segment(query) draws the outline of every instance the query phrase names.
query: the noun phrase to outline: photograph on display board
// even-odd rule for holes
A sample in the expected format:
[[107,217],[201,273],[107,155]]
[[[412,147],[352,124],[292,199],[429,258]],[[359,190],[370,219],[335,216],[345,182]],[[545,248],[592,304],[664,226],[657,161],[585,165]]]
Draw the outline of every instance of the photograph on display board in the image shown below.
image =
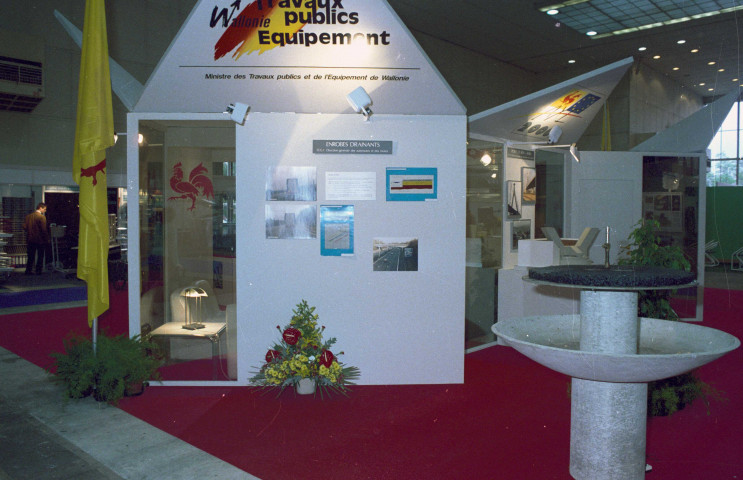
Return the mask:
[[536,169],[532,167],[522,167],[521,172],[522,194],[522,204],[532,204],[536,202]]
[[516,219],[521,218],[521,203],[520,199],[521,183],[520,181],[507,181],[507,218],[512,219]]
[[648,192],[644,194],[643,209],[643,218],[647,220],[656,220],[659,224],[659,231],[666,232],[683,232],[682,194],[677,192]]
[[281,204],[269,204],[265,206],[265,226],[267,239],[312,239],[316,238],[317,223],[316,219],[317,213],[317,207],[313,205]]
[[272,166],[267,168],[266,181],[266,201],[317,201],[317,190],[316,167],[276,166]]
[[418,239],[409,237],[383,237],[373,239],[373,271],[418,271]]
[[387,191],[386,196],[386,201],[419,201],[432,200],[437,198],[437,168],[409,168],[389,167],[386,171],[386,187]]
[[354,252],[354,209],[353,205],[321,205],[320,209],[321,235],[321,256],[331,256],[352,255]]
[[531,220],[526,220],[516,220],[511,223],[511,245],[510,252],[518,252],[518,241],[531,239]]

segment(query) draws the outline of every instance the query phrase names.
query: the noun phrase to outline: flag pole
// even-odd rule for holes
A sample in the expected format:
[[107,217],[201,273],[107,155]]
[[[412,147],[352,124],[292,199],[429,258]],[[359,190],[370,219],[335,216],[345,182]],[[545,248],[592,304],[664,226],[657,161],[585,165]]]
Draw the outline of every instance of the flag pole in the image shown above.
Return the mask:
[[78,250],[77,277],[87,283],[87,322],[92,331],[93,347],[95,352],[97,341],[98,317],[109,308],[108,273],[109,236],[108,219],[106,165],[106,149],[114,145],[114,133],[111,84],[109,67],[104,0],[86,0],[78,97],[75,148],[72,165],[73,178],[79,186],[79,198],[80,222]]
[[98,317],[94,317],[93,319],[92,328],[92,346],[94,355],[98,354],[97,353],[97,341],[98,321]]

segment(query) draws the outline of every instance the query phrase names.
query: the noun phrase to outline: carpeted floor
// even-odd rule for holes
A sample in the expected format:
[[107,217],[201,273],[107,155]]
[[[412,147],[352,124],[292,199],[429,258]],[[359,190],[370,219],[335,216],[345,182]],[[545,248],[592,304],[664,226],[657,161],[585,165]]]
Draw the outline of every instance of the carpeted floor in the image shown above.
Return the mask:
[[[152,387],[142,396],[122,400],[120,408],[264,480],[363,479],[568,479],[570,404],[568,393],[569,378],[540,366],[507,347],[497,346],[466,355],[464,385],[358,386],[348,395],[323,400],[286,393],[277,398],[274,393],[251,387]],[[743,381],[743,350],[739,349],[700,369],[700,377],[720,392],[721,400],[698,402],[670,417],[649,419],[646,455],[654,470],[647,477],[657,480],[743,479]],[[70,329],[85,331],[84,308],[57,311],[0,316],[1,345],[38,365],[48,366],[48,352],[61,349],[61,336]],[[743,338],[743,291],[705,289],[705,324]],[[113,292],[111,311],[101,318],[101,326],[114,334],[126,328],[126,292]]]

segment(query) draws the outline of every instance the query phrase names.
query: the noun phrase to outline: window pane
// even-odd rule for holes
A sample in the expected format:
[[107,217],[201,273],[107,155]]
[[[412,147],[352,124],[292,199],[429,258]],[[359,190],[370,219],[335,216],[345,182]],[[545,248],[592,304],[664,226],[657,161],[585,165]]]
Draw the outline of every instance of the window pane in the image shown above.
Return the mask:
[[721,132],[718,131],[716,135],[713,138],[708,147],[710,151],[710,159],[718,159],[722,158],[721,147],[721,139],[722,137]]
[[738,114],[739,102],[734,104],[731,110],[723,122],[721,126],[721,130],[737,130],[738,126]]
[[726,117],[717,133],[712,140],[708,147],[710,151],[710,159],[737,159],[741,153],[740,145],[743,140],[743,136],[739,130],[739,113],[741,106],[741,102],[736,102]]
[[725,160],[723,161],[711,161],[711,169],[708,175],[708,185],[714,186],[716,185],[720,186],[725,185],[736,185],[737,181],[737,174],[738,160]]
[[719,133],[721,137],[720,146],[720,156],[717,158],[732,159],[737,158],[737,147],[738,135],[736,131],[723,131]]
[[234,208],[235,190],[235,177],[223,173],[232,171],[235,159],[234,123],[214,120],[213,125],[205,126],[200,122],[167,120],[163,121],[140,121],[140,130],[148,140],[140,149],[140,267],[142,272],[140,315],[142,333],[149,333],[162,347],[166,362],[160,370],[163,380],[236,380],[236,327],[233,322],[236,301]]

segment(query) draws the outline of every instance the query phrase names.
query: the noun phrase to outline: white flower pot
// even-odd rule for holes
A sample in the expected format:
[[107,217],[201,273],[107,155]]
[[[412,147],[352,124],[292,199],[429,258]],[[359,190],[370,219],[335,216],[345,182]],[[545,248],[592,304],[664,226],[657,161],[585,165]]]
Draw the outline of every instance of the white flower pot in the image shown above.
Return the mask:
[[314,379],[306,378],[302,378],[296,385],[296,394],[314,394],[316,387],[316,383]]

